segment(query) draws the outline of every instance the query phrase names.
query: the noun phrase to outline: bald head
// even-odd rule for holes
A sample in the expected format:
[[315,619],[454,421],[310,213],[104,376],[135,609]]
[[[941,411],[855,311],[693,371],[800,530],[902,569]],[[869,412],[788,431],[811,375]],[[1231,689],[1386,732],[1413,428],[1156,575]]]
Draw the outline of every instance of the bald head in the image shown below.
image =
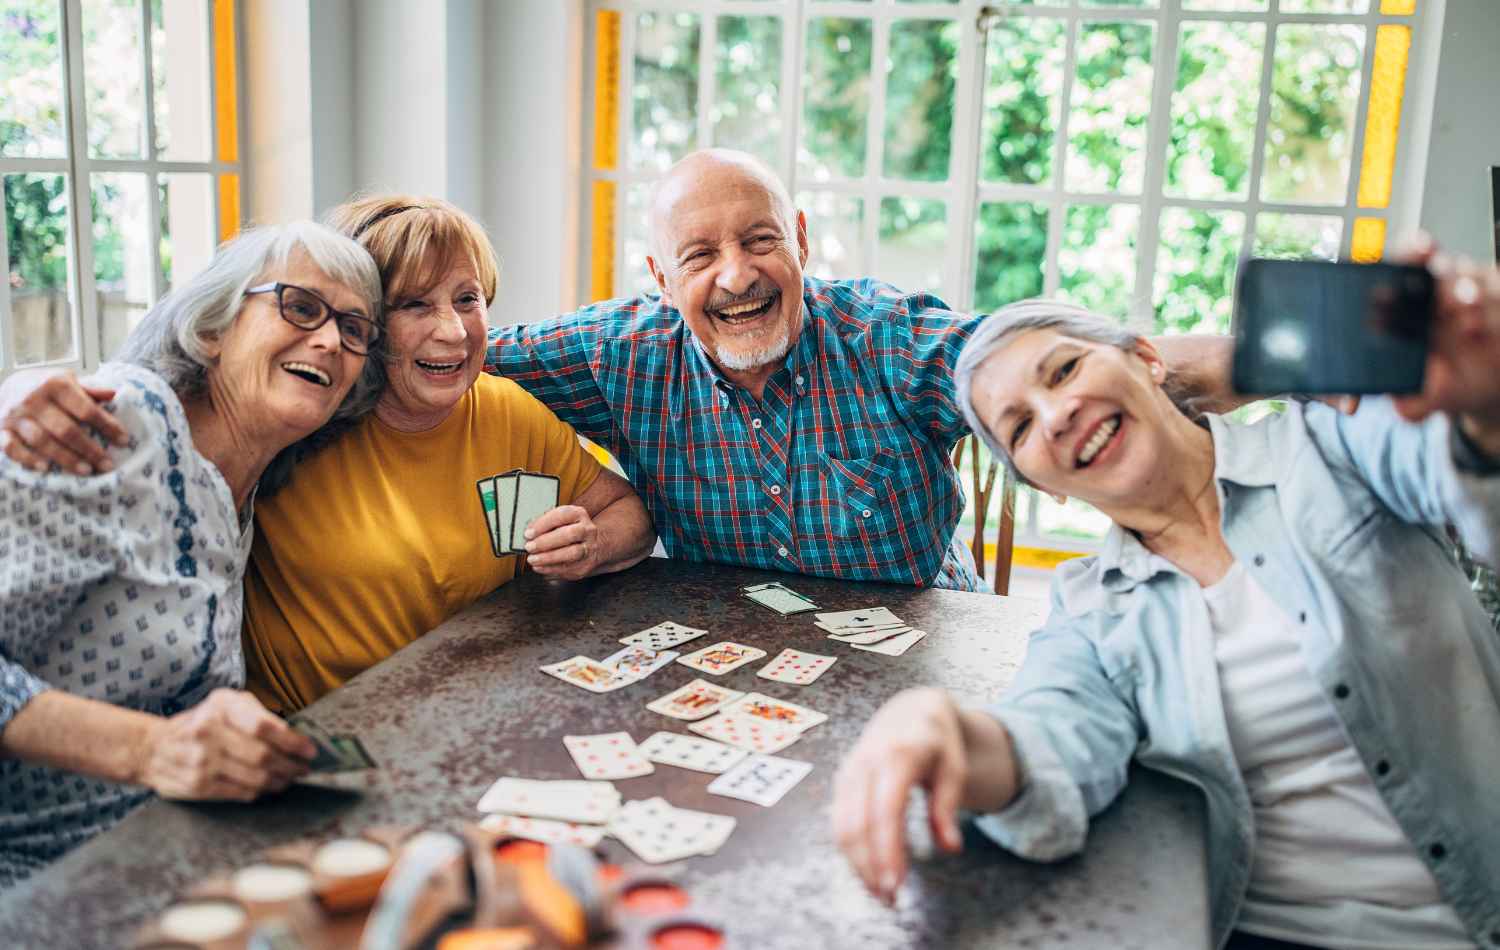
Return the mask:
[[785,234],[794,234],[796,230],[796,212],[789,193],[777,174],[760,159],[746,152],[731,149],[713,148],[693,152],[678,161],[654,187],[650,207],[650,251],[657,261],[671,260],[671,248],[664,244],[674,208],[683,202],[696,203],[714,196],[755,193],[766,196],[782,223]]

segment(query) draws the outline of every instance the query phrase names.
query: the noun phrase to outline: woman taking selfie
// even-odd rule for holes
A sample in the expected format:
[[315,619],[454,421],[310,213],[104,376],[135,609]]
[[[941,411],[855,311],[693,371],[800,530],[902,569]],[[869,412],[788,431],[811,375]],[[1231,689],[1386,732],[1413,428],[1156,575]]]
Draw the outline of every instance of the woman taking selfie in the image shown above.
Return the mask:
[[1489,946],[1500,934],[1500,799],[1493,780],[1500,763],[1500,645],[1450,554],[1442,525],[1452,522],[1477,550],[1493,554],[1500,467],[1500,282],[1492,271],[1442,279],[1424,393],[1401,400],[1369,400],[1351,417],[1314,403],[1245,426],[1216,416],[1195,422],[1173,404],[1163,365],[1150,344],[1116,324],[1063,304],[1032,300],[1001,310],[982,325],[957,364],[957,394],[975,432],[1028,483],[1049,494],[1082,498],[1114,521],[1099,555],[1058,567],[1050,618],[1031,638],[1026,659],[1012,686],[989,708],[964,708],[939,690],[913,690],[896,696],[874,716],[837,776],[833,816],[839,844],[871,891],[890,900],[905,874],[904,813],[912,788],[926,788],[935,838],[945,849],[958,849],[957,809],[979,813],[978,827],[1024,858],[1055,861],[1082,849],[1089,820],[1120,794],[1133,760],[1196,784],[1205,794],[1214,945],[1410,948]]

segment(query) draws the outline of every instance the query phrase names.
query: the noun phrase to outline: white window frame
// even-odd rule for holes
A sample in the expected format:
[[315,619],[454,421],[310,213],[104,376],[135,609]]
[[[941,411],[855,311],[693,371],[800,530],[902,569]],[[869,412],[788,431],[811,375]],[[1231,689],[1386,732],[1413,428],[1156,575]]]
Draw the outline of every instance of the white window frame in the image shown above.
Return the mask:
[[[57,0],[62,47],[63,113],[66,136],[66,158],[0,157],[0,175],[23,173],[65,174],[68,199],[67,257],[68,263],[67,293],[73,348],[71,357],[18,366],[8,280],[0,282],[0,379],[19,368],[59,367],[90,371],[102,363],[103,318],[95,289],[91,176],[103,173],[146,173],[150,263],[149,306],[155,304],[165,292],[160,258],[161,216],[158,175],[176,173],[211,173],[213,188],[213,235],[221,235],[218,178],[224,174],[239,174],[241,208],[247,207],[248,187],[242,163],[217,160],[219,114],[214,104],[213,73],[218,61],[211,0],[201,0],[209,8],[206,17],[210,73],[209,144],[216,157],[204,162],[158,160],[151,156],[156,140],[150,0],[139,0],[145,144],[146,158],[108,159],[89,157],[82,26],[82,0]],[[236,117],[244,115],[243,56],[236,50]],[[9,273],[9,250],[6,229],[0,226],[0,261]],[[243,33],[241,22],[243,3],[234,3],[236,41]],[[244,156],[243,122],[239,123],[239,155]]]
[[[1436,73],[1438,45],[1424,39],[1430,24],[1441,24],[1443,0],[1419,0],[1416,15],[1382,15],[1377,0],[1362,14],[1282,13],[1280,0],[1269,0],[1266,12],[1184,11],[1181,0],[1162,0],[1150,10],[1085,5],[1082,0],[1056,0],[1050,5],[962,0],[958,3],[839,0],[588,0],[586,11],[583,160],[580,197],[581,231],[586,241],[577,277],[580,299],[589,299],[593,243],[602,237],[591,232],[593,182],[616,181],[615,234],[606,237],[613,243],[615,296],[639,291],[622,284],[637,263],[625,258],[629,189],[656,181],[656,171],[631,169],[633,54],[637,14],[690,12],[700,17],[696,147],[712,145],[711,109],[716,91],[714,59],[718,16],[779,16],[782,20],[780,173],[794,196],[802,189],[863,199],[861,259],[865,272],[879,277],[877,254],[881,199],[903,197],[945,201],[952,253],[945,266],[943,298],[958,310],[971,311],[974,302],[975,222],[981,203],[1026,202],[1046,206],[1048,215],[1043,294],[1055,294],[1059,287],[1058,257],[1068,206],[1083,204],[1127,205],[1140,209],[1130,326],[1145,333],[1154,329],[1154,279],[1161,213],[1167,207],[1244,213],[1242,254],[1250,254],[1260,212],[1339,217],[1342,221],[1340,258],[1348,257],[1356,217],[1385,218],[1388,239],[1416,229],[1428,137],[1418,92],[1429,88]],[[1277,29],[1285,24],[1354,24],[1365,28],[1364,54],[1344,202],[1321,205],[1264,202],[1260,197]],[[1266,31],[1247,195],[1242,199],[1191,199],[1165,196],[1162,192],[1182,25],[1202,21],[1265,23]],[[1085,23],[1131,21],[1155,23],[1145,176],[1139,195],[1070,191],[1063,187],[1071,96],[1080,27]],[[981,183],[979,167],[986,38],[984,19],[1037,18],[1065,21],[1067,36],[1050,186]],[[949,177],[945,183],[882,178],[886,84],[884,68],[893,21],[917,19],[956,20],[961,26]],[[801,81],[808,20],[829,17],[865,19],[873,26],[865,177],[799,182],[796,155],[802,116]],[[1389,22],[1413,27],[1390,207],[1360,210],[1356,202],[1375,49],[1375,27]],[[593,152],[597,16],[600,9],[620,12],[617,169],[598,170]],[[1015,544],[1092,551],[1098,544],[1038,532],[1038,497],[1032,494],[1019,521]]]

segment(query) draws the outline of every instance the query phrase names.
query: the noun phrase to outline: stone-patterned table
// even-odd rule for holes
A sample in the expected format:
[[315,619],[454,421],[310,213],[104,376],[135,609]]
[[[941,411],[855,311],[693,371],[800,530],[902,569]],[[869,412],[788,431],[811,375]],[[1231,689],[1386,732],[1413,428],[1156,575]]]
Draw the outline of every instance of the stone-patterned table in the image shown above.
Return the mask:
[[[626,799],[663,795],[676,805],[737,816],[740,824],[719,854],[673,866],[700,909],[727,926],[731,946],[758,948],[1014,947],[1203,948],[1209,941],[1202,797],[1186,785],[1140,769],[1122,798],[1095,821],[1086,854],[1051,866],[1015,860],[970,830],[964,854],[918,861],[894,910],[868,899],[832,843],[828,808],[835,765],[880,703],[907,685],[937,684],[976,704],[996,695],[1011,679],[1046,608],[1040,601],[886,585],[849,583],[652,558],[627,572],[574,584],[550,583],[528,574],[462,612],[410,647],[311,706],[308,713],[331,732],[357,732],[381,768],[331,777],[252,805],[149,803],[112,830],[0,898],[0,945],[20,947],[115,947],[177,891],[205,874],[235,866],[265,847],[298,837],[353,832],[375,823],[455,824],[475,818],[474,803],[495,777],[577,778],[561,735],[627,730],[639,741],[658,729],[682,731],[685,725],[645,710],[645,704],[700,674],[676,663],[629,687],[597,696],[542,674],[537,667],[578,654],[602,658],[618,648],[617,638],[667,619],[711,630],[688,650],[726,638],[761,647],[772,656],[787,646],[839,656],[837,665],[810,687],[756,678],[759,661],[714,680],[732,688],[792,699],[831,716],[781,755],[815,762],[815,771],[772,809],[705,793],[710,776],[662,765],[650,776],[617,782]],[[860,651],[827,640],[808,614],[784,618],[741,597],[739,587],[779,579],[829,610],[885,605],[930,636],[901,659]],[[920,805],[910,817],[913,838],[926,841]],[[621,845],[606,838],[611,857],[629,857]]]

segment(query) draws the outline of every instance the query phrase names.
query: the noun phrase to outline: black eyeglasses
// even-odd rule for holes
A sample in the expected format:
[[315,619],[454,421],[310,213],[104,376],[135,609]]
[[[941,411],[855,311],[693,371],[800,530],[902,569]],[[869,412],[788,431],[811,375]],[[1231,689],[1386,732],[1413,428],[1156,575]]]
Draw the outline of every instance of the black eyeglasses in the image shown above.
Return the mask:
[[335,319],[342,347],[358,355],[367,355],[380,337],[380,326],[372,320],[356,314],[336,310],[317,294],[299,286],[278,282],[247,288],[245,295],[272,293],[276,294],[280,316],[298,329],[310,331],[320,328],[331,318]]

